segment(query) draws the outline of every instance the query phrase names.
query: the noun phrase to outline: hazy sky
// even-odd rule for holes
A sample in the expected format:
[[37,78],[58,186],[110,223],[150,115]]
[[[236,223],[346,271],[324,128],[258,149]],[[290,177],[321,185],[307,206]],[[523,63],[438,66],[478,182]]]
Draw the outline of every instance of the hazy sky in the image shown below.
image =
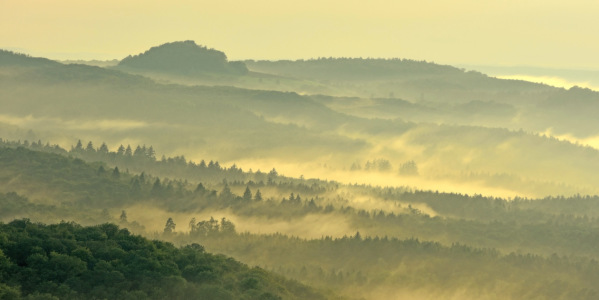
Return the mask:
[[30,54],[58,59],[117,59],[144,51],[150,47],[171,41],[192,39],[201,44],[224,51],[231,59],[289,59],[322,57],[400,57],[450,64],[466,63],[471,64],[517,65],[599,69],[599,0],[507,0],[497,1],[475,0],[452,0],[394,1],[383,0],[353,1],[302,0],[298,1],[273,0],[243,1],[229,0],[207,1],[198,0],[168,1],[136,0],[0,0],[0,48],[25,51]]

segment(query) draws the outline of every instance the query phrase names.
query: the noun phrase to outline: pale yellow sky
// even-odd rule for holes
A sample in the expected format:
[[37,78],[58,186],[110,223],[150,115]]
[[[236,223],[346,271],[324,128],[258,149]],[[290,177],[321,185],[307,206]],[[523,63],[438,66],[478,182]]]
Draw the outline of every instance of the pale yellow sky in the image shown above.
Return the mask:
[[165,1],[139,0],[0,0],[0,48],[25,51],[30,54],[58,59],[120,59],[166,42],[191,39],[200,44],[223,51],[232,59],[289,59],[322,57],[396,57],[432,61],[449,64],[525,65],[551,67],[599,69],[599,40],[596,35],[599,30],[599,1],[591,0],[510,0],[496,1],[474,0],[451,0],[398,1],[380,0],[361,1],[345,0],[309,0],[295,1],[273,0],[244,1],[230,0],[209,1],[195,0]]

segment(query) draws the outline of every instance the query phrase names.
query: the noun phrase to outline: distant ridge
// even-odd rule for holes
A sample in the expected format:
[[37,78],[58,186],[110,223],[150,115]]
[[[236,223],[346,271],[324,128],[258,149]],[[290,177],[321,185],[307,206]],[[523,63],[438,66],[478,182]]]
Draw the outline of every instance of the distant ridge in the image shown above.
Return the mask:
[[55,66],[60,65],[59,63],[46,58],[36,57],[32,57],[28,55],[2,49],[0,49],[0,66],[31,66],[29,67],[36,66]]
[[191,76],[209,73],[230,74],[242,75],[248,72],[246,65],[242,62],[229,62],[225,54],[220,51],[197,45],[193,40],[168,43],[155,47],[151,48],[145,52],[135,56],[128,56],[118,63],[118,67],[123,68],[174,74]]

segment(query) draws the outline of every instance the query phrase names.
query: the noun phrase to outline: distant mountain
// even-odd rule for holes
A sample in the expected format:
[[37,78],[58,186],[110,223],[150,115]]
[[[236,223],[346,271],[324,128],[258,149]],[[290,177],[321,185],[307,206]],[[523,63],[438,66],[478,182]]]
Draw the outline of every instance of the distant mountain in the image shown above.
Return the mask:
[[25,54],[21,54],[6,50],[0,49],[0,67],[23,66],[51,66],[58,65],[59,63],[46,58],[32,57]]
[[66,65],[49,59],[30,56],[0,49],[0,81],[5,84],[14,86],[23,82],[34,82],[37,84],[56,84],[60,83],[67,84],[80,83],[84,82],[98,84],[106,83],[127,86],[150,84],[154,82],[144,77],[99,67],[80,64],[70,64]]
[[410,77],[412,78],[425,75],[452,76],[458,76],[464,73],[463,70],[447,65],[441,65],[427,62],[404,59],[385,59],[341,58],[320,58],[318,59],[302,60],[292,61],[288,60],[274,61],[257,61],[249,60],[245,62],[251,70],[272,74],[301,78],[305,78],[321,80],[375,80]]
[[247,73],[248,69],[243,62],[229,62],[226,56],[223,52],[197,45],[194,41],[184,41],[168,43],[152,48],[145,52],[135,56],[128,56],[118,63],[118,67],[122,68],[173,74],[178,75],[200,75],[208,73],[233,74],[241,75]]

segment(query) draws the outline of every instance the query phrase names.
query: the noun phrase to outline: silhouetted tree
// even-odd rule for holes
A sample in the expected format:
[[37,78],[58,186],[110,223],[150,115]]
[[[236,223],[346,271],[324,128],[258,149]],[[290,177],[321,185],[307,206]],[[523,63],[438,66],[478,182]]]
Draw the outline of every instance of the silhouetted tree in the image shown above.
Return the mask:
[[109,150],[106,144],[104,143],[102,143],[102,144],[99,148],[97,152],[102,154],[106,154],[110,151]]
[[85,151],[89,153],[91,153],[96,152],[94,147],[92,141],[89,141],[89,142],[86,147]]
[[117,150],[117,155],[120,156],[124,155],[125,151],[125,147],[121,144]]
[[257,201],[261,201],[263,200],[262,195],[259,189],[256,192],[255,196],[254,194],[254,200]]
[[248,201],[252,200],[252,193],[250,189],[248,188],[250,187],[246,187],[245,191],[243,195],[243,199],[246,201]]
[[112,174],[113,178],[117,178],[116,179],[120,178],[120,172],[118,168],[119,167],[115,167]]
[[172,234],[174,231],[176,227],[176,225],[171,217],[169,217],[165,225],[164,232],[166,234]]
[[120,222],[122,223],[126,223],[127,221],[127,215],[125,210],[122,210],[122,212],[120,216]]

